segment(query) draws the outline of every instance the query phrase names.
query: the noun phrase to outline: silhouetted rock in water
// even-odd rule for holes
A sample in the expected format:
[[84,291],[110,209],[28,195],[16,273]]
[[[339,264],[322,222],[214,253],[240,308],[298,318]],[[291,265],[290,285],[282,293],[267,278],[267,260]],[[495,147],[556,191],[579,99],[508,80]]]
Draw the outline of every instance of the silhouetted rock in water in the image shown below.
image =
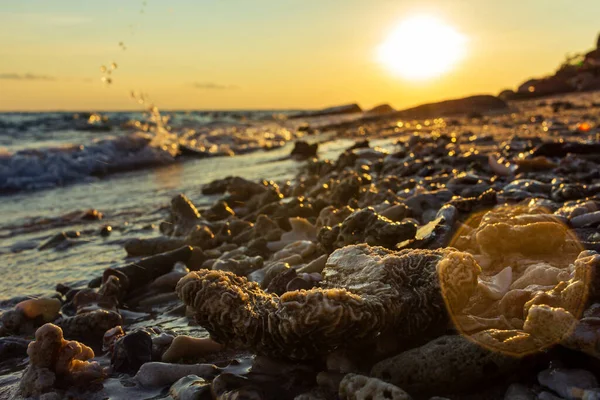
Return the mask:
[[536,97],[562,93],[567,93],[575,90],[575,87],[570,84],[568,80],[557,76],[553,76],[545,78],[528,80],[518,88],[517,93],[521,95],[523,94],[529,97]]
[[378,115],[391,113],[397,110],[395,110],[395,109],[388,104],[381,104],[367,111],[366,113],[370,115]]
[[600,48],[597,48],[585,54],[584,59],[584,65],[595,67],[599,67],[600,65]]
[[556,73],[539,79],[530,79],[521,84],[515,94],[511,94],[506,91],[501,93],[501,97],[506,100],[525,99],[559,94],[580,91],[587,91],[600,90],[600,47],[598,42],[595,49],[586,53],[577,54],[568,58],[558,69]]
[[505,101],[513,100],[515,98],[516,94],[513,90],[509,89],[508,89],[501,91],[498,96],[501,99]]
[[355,103],[351,104],[331,107],[319,110],[302,112],[297,114],[290,115],[288,118],[290,119],[299,118],[312,117],[325,116],[346,114],[359,113],[363,111],[359,105]]
[[479,95],[469,97],[444,101],[435,103],[426,104],[392,113],[394,118],[413,119],[422,119],[473,113],[475,112],[483,114],[493,112],[497,112],[508,111],[508,106],[506,102],[497,97],[489,95]]
[[318,143],[310,144],[304,141],[297,141],[290,155],[296,159],[305,159],[317,156]]

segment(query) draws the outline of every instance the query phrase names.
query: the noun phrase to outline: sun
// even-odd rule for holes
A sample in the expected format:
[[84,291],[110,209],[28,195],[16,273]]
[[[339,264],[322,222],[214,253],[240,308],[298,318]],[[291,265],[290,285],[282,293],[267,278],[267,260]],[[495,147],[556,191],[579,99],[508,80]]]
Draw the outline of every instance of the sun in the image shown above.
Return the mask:
[[466,50],[466,37],[451,26],[433,16],[414,16],[400,22],[385,41],[377,48],[377,55],[378,61],[395,74],[410,80],[424,80],[440,76],[452,70],[459,61],[464,57]]

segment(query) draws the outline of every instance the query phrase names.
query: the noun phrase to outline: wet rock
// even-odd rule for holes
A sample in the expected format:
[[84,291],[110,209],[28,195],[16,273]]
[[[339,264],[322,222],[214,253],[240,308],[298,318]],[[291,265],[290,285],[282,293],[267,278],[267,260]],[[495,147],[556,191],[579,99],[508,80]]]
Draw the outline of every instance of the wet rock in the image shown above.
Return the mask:
[[11,358],[23,358],[27,357],[27,350],[30,340],[18,337],[4,337],[0,339],[0,360],[7,360]]
[[202,186],[202,194],[206,195],[221,194],[226,192],[229,185],[233,177],[230,176],[223,179],[218,179],[211,182]]
[[0,317],[0,335],[4,336],[13,333],[19,333],[26,330],[25,324],[29,321],[27,319],[21,310],[6,310]]
[[539,393],[537,397],[538,400],[564,400],[563,398],[555,395],[551,393],[546,391],[543,391]]
[[332,203],[336,205],[341,207],[347,204],[352,199],[356,198],[360,191],[361,182],[360,178],[356,175],[351,175],[344,178],[338,182],[334,185],[330,196]]
[[270,293],[281,295],[287,291],[288,284],[297,277],[297,273],[295,269],[291,268],[288,268],[283,270],[272,278],[267,285],[265,290]]
[[318,147],[318,143],[310,144],[304,141],[296,141],[293,149],[290,155],[294,158],[300,160],[304,160],[313,157],[317,156]]
[[516,383],[510,385],[507,390],[504,397],[505,400],[536,400],[536,396],[534,392],[526,386],[521,384]]
[[317,234],[316,228],[309,221],[304,218],[290,218],[289,220],[292,230],[288,232],[283,233],[280,240],[275,242],[269,242],[266,246],[272,251],[278,251],[293,243],[300,241],[315,241]]
[[38,299],[33,299],[22,301],[16,305],[15,309],[19,310],[29,319],[34,319],[40,317],[43,322],[52,322],[58,317],[60,309],[62,305],[58,299],[52,298],[40,298]]
[[571,218],[570,223],[575,228],[581,228],[593,226],[600,224],[600,211],[596,211],[594,212],[588,213]]
[[92,221],[100,220],[103,218],[103,214],[97,210],[95,209],[89,209],[82,214],[80,218],[81,220]]
[[219,374],[220,369],[214,365],[208,364],[171,364],[159,362],[150,362],[142,365],[135,377],[140,384],[147,387],[157,387],[170,385],[182,378],[189,375],[195,375],[209,381]]
[[228,373],[223,373],[213,380],[211,387],[214,397],[218,399],[239,399],[260,400],[264,399],[263,391],[256,386],[252,385],[251,381],[246,377],[241,376]]
[[585,317],[579,320],[574,330],[560,343],[564,346],[577,351],[580,351],[598,359],[600,359],[600,317]]
[[411,400],[412,398],[408,393],[393,385],[385,382],[378,379],[356,374],[346,374],[339,385],[339,393],[340,399],[345,400],[382,399],[405,400]]
[[122,325],[123,321],[121,315],[113,311],[101,310],[96,310],[69,317],[63,318],[56,321],[56,325],[61,328],[64,333],[67,337],[100,342],[106,331],[116,326]]
[[113,229],[112,226],[108,225],[106,225],[101,228],[100,235],[103,237],[107,237],[111,234]]
[[208,354],[219,352],[223,349],[222,345],[209,338],[197,338],[189,336],[181,335],[174,338],[167,351],[163,354],[162,359],[163,362],[171,363],[176,362],[182,359],[192,359],[202,357]]
[[274,262],[269,263],[264,267],[249,274],[248,277],[249,281],[255,282],[260,285],[263,289],[267,289],[271,282],[277,275],[286,270],[290,269],[289,264],[280,261],[273,263]]
[[217,201],[212,207],[202,213],[203,217],[209,221],[217,221],[225,219],[235,215],[235,213],[229,206],[225,201]]
[[120,279],[121,283],[130,290],[144,286],[159,277],[170,272],[176,262],[188,263],[193,254],[193,249],[190,245],[179,248],[179,249],[145,258],[134,263],[121,267],[106,270],[104,275],[108,276],[115,273]]
[[206,380],[195,375],[189,375],[180,379],[172,385],[169,391],[169,396],[175,400],[212,400],[212,398],[210,383]]
[[346,206],[338,209],[333,206],[324,207],[320,212],[316,222],[316,227],[319,228],[323,226],[334,226],[344,221],[354,210]]
[[326,264],[326,263],[328,256],[327,254],[326,254],[319,257],[302,267],[297,270],[300,273],[321,273]]
[[191,201],[184,195],[181,194],[174,197],[171,201],[171,206],[170,213],[166,220],[160,224],[160,231],[166,235],[179,236],[187,236],[195,227],[200,221],[200,214]]
[[175,250],[180,248],[186,245],[186,240],[181,238],[169,237],[164,237],[160,237],[143,239],[135,238],[127,240],[124,244],[124,248],[126,251],[128,256],[132,257],[145,256],[151,256]]
[[[331,255],[323,272],[322,288],[314,288],[308,291],[288,292],[280,297],[263,292],[257,284],[227,272],[202,270],[190,273],[178,283],[176,291],[185,304],[193,308],[197,320],[218,342],[238,347],[249,347],[260,353],[295,359],[312,358],[336,347],[347,346],[374,339],[383,328],[395,330],[398,342],[423,335],[430,330],[440,328],[447,321],[444,299],[440,291],[440,279],[450,290],[444,294],[450,308],[461,309],[476,286],[479,267],[470,255],[446,250],[432,251],[391,252],[382,248],[359,245],[344,247]],[[332,307],[340,310],[334,314],[322,311]]]
[[38,248],[40,251],[58,247],[63,244],[69,239],[74,239],[80,237],[80,232],[74,231],[64,231],[66,232],[61,232],[53,236],[45,242],[41,244]]
[[532,154],[533,157],[541,156],[552,157],[559,157],[561,158],[566,156],[570,153],[577,154],[595,154],[600,153],[600,143],[588,143],[566,142],[544,142],[534,150]]
[[106,375],[99,363],[86,361],[94,357],[94,353],[92,349],[78,342],[64,340],[62,331],[58,326],[51,324],[45,324],[36,331],[35,340],[29,346],[27,352],[30,358],[29,365],[25,371],[19,385],[19,392],[23,397],[37,396],[50,392],[56,387],[75,386],[90,389],[89,385],[95,381],[101,381]]
[[157,291],[171,292],[173,291],[178,281],[190,271],[183,263],[177,262],[172,271],[155,279],[149,286],[152,289],[159,290]]
[[510,374],[520,363],[519,359],[504,355],[498,352],[487,350],[461,335],[440,337],[423,346],[409,350],[399,355],[377,363],[371,371],[371,375],[402,388],[414,395],[419,394],[432,394],[441,389],[447,393],[453,393],[471,389],[476,385],[493,382]]
[[137,372],[142,365],[152,361],[152,338],[150,334],[143,330],[137,330],[121,337],[115,343],[113,352],[111,362],[115,371],[120,372],[124,372],[133,375]]
[[547,387],[566,399],[579,399],[584,398],[584,394],[586,390],[600,388],[597,379],[591,372],[580,369],[572,369],[552,368],[540,372],[538,375],[538,382],[543,386]]
[[366,243],[372,246],[382,246],[392,248],[398,243],[415,237],[417,230],[417,226],[409,222],[394,222],[376,213],[373,208],[366,208],[354,212],[341,223],[336,240],[336,246],[341,247],[352,244],[362,243]]

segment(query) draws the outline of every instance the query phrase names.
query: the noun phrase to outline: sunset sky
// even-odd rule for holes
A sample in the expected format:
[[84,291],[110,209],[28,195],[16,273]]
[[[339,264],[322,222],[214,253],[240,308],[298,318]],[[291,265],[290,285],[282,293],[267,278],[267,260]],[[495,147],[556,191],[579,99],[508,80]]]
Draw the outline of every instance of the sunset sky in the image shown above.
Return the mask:
[[[104,110],[137,109],[129,94],[133,90],[144,92],[162,109],[270,109],[315,108],[351,102],[367,107],[386,102],[398,107],[478,93],[496,93],[505,88],[514,88],[526,78],[552,72],[564,60],[565,54],[589,49],[594,46],[599,30],[600,0],[170,0],[107,0],[103,1],[61,0],[4,1],[0,13],[0,110]],[[377,50],[400,22],[415,15],[434,16],[466,37],[466,53],[451,71],[433,79],[415,81],[393,74],[378,61]],[[100,67],[114,62],[119,66],[112,74],[113,84],[102,84]]]

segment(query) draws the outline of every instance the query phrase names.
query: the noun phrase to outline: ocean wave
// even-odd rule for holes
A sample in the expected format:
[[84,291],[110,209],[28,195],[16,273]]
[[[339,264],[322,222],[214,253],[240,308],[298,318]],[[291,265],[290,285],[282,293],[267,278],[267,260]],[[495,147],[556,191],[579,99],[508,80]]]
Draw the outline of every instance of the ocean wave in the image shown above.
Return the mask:
[[6,151],[0,151],[0,192],[9,192],[50,188],[76,182],[86,181],[102,175],[159,165],[168,164],[174,162],[178,151],[175,135],[165,132],[158,135],[138,132],[118,137],[110,137],[95,141],[89,146],[71,144],[50,148],[21,150],[13,153]]

